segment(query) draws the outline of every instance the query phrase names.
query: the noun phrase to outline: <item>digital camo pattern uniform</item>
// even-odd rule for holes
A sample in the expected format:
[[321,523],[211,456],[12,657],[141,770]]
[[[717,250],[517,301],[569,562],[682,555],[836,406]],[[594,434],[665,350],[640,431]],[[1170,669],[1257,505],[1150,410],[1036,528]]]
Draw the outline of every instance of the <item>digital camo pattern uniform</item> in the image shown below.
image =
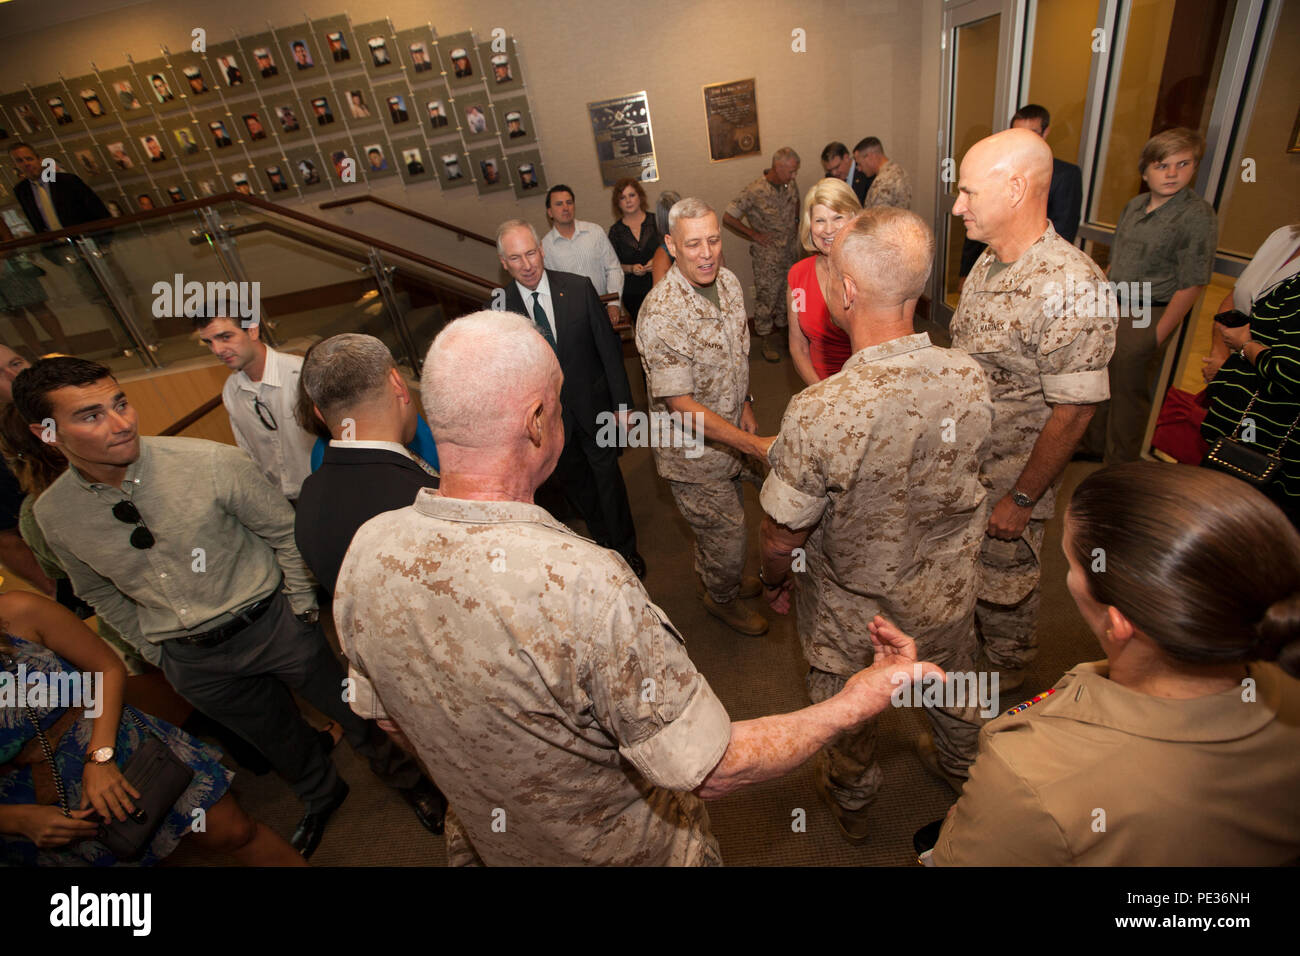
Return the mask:
[[[699,294],[675,265],[643,301],[636,329],[636,341],[646,378],[652,416],[669,413],[664,398],[686,394],[738,428],[749,386],[749,339],[740,280],[727,268],[718,269],[719,308]],[[742,455],[731,447],[710,443],[693,459],[682,442],[661,440],[653,450],[658,475],[668,480],[676,503],[695,534],[695,567],[711,597],[720,604],[733,600],[739,590],[744,566],[746,541],[741,480]]]
[[334,614],[342,647],[356,675],[371,686],[357,695],[400,726],[456,812],[448,815],[449,862],[497,865],[701,865],[721,862],[703,802],[691,793],[720,760],[730,741],[730,719],[688,656],[680,636],[619,556],[572,532],[535,504],[457,500],[423,488],[412,506],[377,516],[359,529],[340,572]]
[[876,206],[890,206],[905,209],[910,209],[912,194],[910,179],[905,170],[895,162],[889,161],[880,171],[875,178],[863,202],[863,208],[870,208]]
[[[970,271],[950,327],[953,346],[971,354],[984,369],[994,407],[993,442],[981,476],[989,495],[990,510],[1013,489],[1055,404],[1097,404],[1109,396],[1106,368],[1115,347],[1114,311],[1097,317],[1095,293],[1105,276],[1088,256],[1060,238],[1049,223],[1045,232],[1013,263],[990,279],[989,271],[996,258],[987,247]],[[1037,648],[1035,628],[1039,600],[1040,554],[1046,522],[1054,513],[1059,477],[1036,504],[1022,537],[1012,542],[985,537],[981,551],[982,581],[976,615],[987,657],[998,668],[1022,668],[1032,660]],[[1073,282],[1074,298],[1054,305]]]
[[[836,694],[851,675],[872,662],[868,623],[878,613],[915,638],[919,657],[950,671],[974,671],[977,646],[973,617],[979,578],[978,553],[987,523],[986,492],[980,480],[980,463],[988,452],[993,411],[980,365],[961,351],[937,348],[923,332],[857,351],[840,372],[794,396],[769,454],[772,467],[760,497],[766,514],[794,531],[814,527],[805,544],[808,573],[795,575],[798,631],[810,669],[808,687],[814,703]],[[882,779],[874,758],[875,720],[841,736],[827,748],[831,791],[844,808],[855,811],[873,801]],[[962,777],[976,753],[980,723],[977,701],[960,708],[926,708],[942,765]]]
[[746,187],[726,208],[725,213],[747,221],[751,228],[770,235],[772,240],[768,246],[754,241],[750,246],[755,287],[754,332],[762,337],[772,331],[774,325],[786,328],[786,277],[791,266],[805,254],[797,247],[801,197],[796,179],[785,186],[776,186],[761,176]]

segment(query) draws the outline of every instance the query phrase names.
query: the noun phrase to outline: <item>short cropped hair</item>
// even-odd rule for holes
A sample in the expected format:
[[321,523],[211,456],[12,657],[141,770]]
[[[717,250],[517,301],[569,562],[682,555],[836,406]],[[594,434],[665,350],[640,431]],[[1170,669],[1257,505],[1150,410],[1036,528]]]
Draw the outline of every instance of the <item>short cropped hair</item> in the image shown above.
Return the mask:
[[1192,151],[1197,165],[1204,154],[1205,141],[1199,132],[1185,127],[1176,127],[1161,132],[1151,137],[1143,147],[1139,164],[1139,173],[1143,175],[1150,164],[1161,161],[1174,154],[1186,151]]
[[1050,112],[1044,107],[1037,104],[1027,104],[1022,106],[1013,114],[1012,122],[1035,120],[1039,121],[1044,131],[1050,126]]
[[52,416],[53,404],[49,397],[51,392],[64,387],[82,387],[91,385],[105,378],[114,378],[110,369],[98,363],[74,357],[58,356],[39,360],[16,376],[12,385],[13,403],[28,424],[40,423]]
[[922,218],[909,210],[885,206],[877,206],[865,210],[845,226],[838,241],[842,264],[853,264],[846,269],[861,286],[866,281],[868,295],[882,304],[893,306],[918,298],[923,293],[933,265],[934,242],[933,233]]
[[867,152],[872,151],[879,152],[883,152],[883,146],[880,139],[874,136],[868,136],[859,141],[854,148],[854,153]]
[[779,149],[773,154],[772,165],[774,166],[779,163],[787,161],[792,161],[797,164],[801,162],[800,158],[793,148],[787,146]]
[[8,151],[11,155],[18,150],[25,148],[31,150],[35,155],[40,156],[39,151],[34,147],[28,143],[23,141],[17,141],[8,146]]
[[669,233],[673,232],[678,222],[684,219],[697,219],[712,214],[717,218],[716,211],[703,200],[695,197],[687,197],[676,202],[671,209],[668,217]]
[[848,149],[844,144],[838,141],[832,141],[823,148],[820,158],[823,165],[833,159],[838,159],[848,155]]
[[641,212],[648,212],[648,200],[644,189],[637,178],[626,177],[618,180],[613,187],[611,195],[611,208],[615,220],[621,219],[622,215],[620,204],[620,199],[622,195],[629,186],[633,188],[639,198]]
[[570,186],[562,184],[558,184],[549,188],[545,197],[545,206],[548,210],[551,205],[551,199],[552,195],[558,192],[567,192],[576,202],[576,195]]
[[799,239],[802,246],[808,253],[817,251],[811,240],[811,209],[818,204],[822,204],[847,217],[854,217],[863,209],[853,190],[842,180],[831,178],[823,178],[816,183],[806,192],[803,203],[799,229]]
[[504,258],[503,239],[506,233],[517,228],[526,228],[530,233],[535,243],[540,243],[536,230],[527,220],[516,218],[503,222],[498,228],[496,234],[496,247],[499,256]]
[[371,335],[356,333],[337,334],[316,344],[302,365],[301,378],[305,392],[327,422],[335,421],[342,413],[365,404],[382,392],[391,371],[397,366],[390,350],[382,341]]

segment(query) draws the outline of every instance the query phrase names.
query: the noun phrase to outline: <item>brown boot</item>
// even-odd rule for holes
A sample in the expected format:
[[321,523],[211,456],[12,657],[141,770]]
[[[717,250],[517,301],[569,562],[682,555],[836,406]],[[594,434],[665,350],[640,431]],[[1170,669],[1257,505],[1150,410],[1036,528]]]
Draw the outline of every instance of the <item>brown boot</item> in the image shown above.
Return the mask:
[[763,593],[763,587],[758,577],[754,576],[743,576],[738,597],[744,599],[748,599],[757,597]]
[[707,611],[737,632],[751,636],[760,636],[768,630],[769,624],[766,618],[756,612],[740,606],[738,600],[733,600],[724,604],[717,603],[706,592],[701,599]]
[[869,827],[866,808],[854,811],[841,807],[829,790],[820,768],[815,778],[815,784],[818,794],[830,811],[843,837],[852,845],[862,845],[869,841]]
[[915,740],[914,745],[917,754],[924,768],[937,778],[943,781],[960,796],[967,778],[955,775],[945,770],[939,760],[938,754],[931,734],[925,732]]

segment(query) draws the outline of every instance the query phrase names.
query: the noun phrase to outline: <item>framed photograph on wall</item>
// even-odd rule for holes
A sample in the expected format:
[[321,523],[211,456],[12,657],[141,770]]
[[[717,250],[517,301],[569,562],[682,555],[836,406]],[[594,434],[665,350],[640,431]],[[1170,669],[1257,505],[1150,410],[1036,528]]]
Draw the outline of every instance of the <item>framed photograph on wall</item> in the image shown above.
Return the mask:
[[218,161],[228,160],[241,152],[235,144],[240,140],[240,131],[235,124],[235,121],[224,108],[215,108],[198,113],[195,120],[202,141],[213,153]]
[[356,39],[359,58],[369,76],[376,80],[401,74],[402,64],[391,23],[385,19],[353,26],[353,35]]
[[216,168],[210,165],[199,166],[190,171],[191,181],[194,187],[195,198],[205,198],[220,194],[226,190],[223,182]]
[[338,117],[351,131],[381,124],[380,108],[365,76],[359,74],[347,80],[338,81],[334,87],[337,103],[339,104]]
[[241,50],[234,40],[208,47],[207,60],[210,68],[216,77],[219,87],[225,91],[229,98],[256,91]]
[[91,186],[111,181],[112,166],[92,139],[88,137],[66,141],[62,146],[69,161],[71,171]]
[[174,205],[191,200],[195,198],[193,188],[182,175],[173,174],[167,176],[154,178],[153,182],[156,192],[165,205]]
[[161,175],[175,170],[177,166],[176,151],[161,126],[153,125],[137,126],[132,132],[144,160],[143,168],[152,176]]
[[263,188],[268,197],[275,200],[288,198],[296,194],[295,184],[292,178],[287,162],[284,157],[265,157],[257,163]]
[[249,101],[231,106],[236,116],[240,137],[251,150],[273,144],[275,140],[275,130],[265,111],[257,101]]
[[199,54],[185,53],[171,57],[171,65],[180,91],[179,96],[193,108],[200,109],[218,101],[216,77],[207,61]]
[[396,161],[398,171],[403,181],[408,184],[415,184],[434,181],[435,175],[430,148],[421,136],[415,135],[391,140],[392,154]]
[[44,85],[33,90],[33,95],[37,101],[47,126],[61,137],[72,134],[82,127],[78,113],[72,101],[72,97],[61,83]]
[[221,175],[225,181],[227,191],[243,193],[247,195],[256,195],[260,191],[255,176],[255,169],[245,162],[233,162],[219,166]]
[[269,31],[240,39],[239,44],[244,57],[244,62],[249,65],[249,74],[257,87],[264,89],[275,89],[288,84],[290,79],[287,61],[282,60],[279,47],[274,36]]
[[439,82],[434,84],[417,86],[413,91],[414,106],[422,129],[428,138],[433,139],[456,134],[457,126],[452,114],[452,103],[445,83]]
[[522,88],[524,84],[518,60],[514,38],[508,37],[500,40],[485,41],[479,45],[479,59],[484,68],[487,87],[493,96]]
[[460,130],[468,144],[494,139],[497,131],[495,121],[488,98],[477,90],[461,92],[455,99],[455,106],[460,124]]
[[493,101],[492,107],[507,149],[536,142],[536,136],[527,97],[521,95]]
[[333,88],[327,84],[316,84],[300,90],[299,94],[304,108],[305,118],[313,127],[316,137],[346,130],[346,125],[340,114],[339,101]]
[[478,195],[509,190],[511,186],[509,171],[507,169],[503,154],[498,144],[470,150],[469,159],[475,176]]
[[658,181],[658,176],[647,95],[645,91],[587,104],[600,168],[604,185],[611,188],[619,178],[630,177],[645,181]]
[[105,95],[103,86],[98,77],[92,74],[87,74],[73,79],[66,82],[70,97],[87,128],[95,129],[115,122],[112,99]]
[[402,65],[405,69],[408,83],[413,86],[425,80],[440,76],[441,68],[437,59],[434,41],[434,33],[430,26],[422,26],[399,31],[394,38],[394,44]]
[[367,181],[387,178],[398,174],[397,163],[385,134],[380,129],[370,132],[357,134],[354,139],[356,154],[360,161],[359,166]]
[[476,46],[471,32],[465,32],[439,39],[437,46],[450,88],[454,91],[476,85],[483,87],[483,73],[478,61]]
[[264,95],[265,117],[280,140],[292,140],[309,138],[311,122],[309,112],[303,108],[291,90],[283,89]]
[[121,188],[129,204],[131,212],[143,212],[163,208],[158,195],[150,181],[146,179],[141,179],[121,184]]
[[419,110],[414,106],[414,99],[404,80],[397,80],[375,85],[372,90],[374,100],[379,106],[385,128],[394,133],[418,129],[420,120]]
[[144,171],[142,154],[138,150],[136,141],[119,128],[99,131],[95,134],[95,138],[101,147],[102,153],[113,172],[120,176],[130,176],[139,174]]
[[329,188],[328,174],[320,154],[315,148],[303,147],[287,151],[285,160],[300,190],[305,193]]
[[208,158],[207,145],[196,123],[187,115],[177,115],[162,120],[171,147],[180,163],[187,166],[203,162]]
[[343,14],[312,21],[312,28],[320,55],[318,61],[324,64],[330,74],[349,72],[362,66],[348,19]]
[[280,72],[287,72],[293,76],[296,83],[306,82],[322,76],[325,71],[319,56],[320,48],[311,28],[306,22],[277,30],[284,66]]
[[761,151],[756,100],[755,79],[742,80],[703,86],[703,92],[711,163],[757,154]]
[[182,86],[165,58],[155,59],[133,64],[137,81],[137,87],[155,113],[164,114],[170,113],[185,106],[187,101],[181,96]]
[[435,156],[435,169],[441,187],[445,190],[455,189],[470,185],[472,181],[469,171],[469,161],[457,142],[449,142],[432,146],[431,151]]
[[537,196],[544,197],[548,186],[539,149],[529,149],[518,152],[506,154],[505,160],[512,179],[516,196],[521,199]]
[[319,141],[317,145],[323,155],[325,169],[331,183],[336,186],[348,186],[365,181],[365,175],[358,160],[356,150],[351,140],[345,136],[341,136]]

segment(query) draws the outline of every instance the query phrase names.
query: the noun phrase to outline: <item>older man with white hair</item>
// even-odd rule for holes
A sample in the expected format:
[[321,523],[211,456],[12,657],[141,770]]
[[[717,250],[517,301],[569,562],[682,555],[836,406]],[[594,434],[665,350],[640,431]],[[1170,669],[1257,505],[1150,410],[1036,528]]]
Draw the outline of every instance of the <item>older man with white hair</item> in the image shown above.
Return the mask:
[[533,494],[558,460],[564,445],[560,365],[543,337],[521,316],[487,310],[453,321],[434,341],[424,367],[422,398],[441,454],[441,488],[421,490],[412,507],[378,516],[359,529],[339,576],[334,613],[343,650],[449,798],[448,851],[452,865],[707,865],[721,862],[703,801],[793,770],[832,737],[884,709],[897,682],[909,679],[916,652],[907,638],[879,646],[877,660],[831,699],[803,711],[734,723],[687,655],[681,637],[622,560],[566,528],[533,502]]
[[[919,652],[949,671],[972,672],[978,652],[973,619],[978,581],[978,552],[986,521],[986,493],[979,479],[980,463],[988,449],[993,410],[981,367],[965,353],[934,346],[926,333],[913,333],[913,315],[930,273],[934,244],[930,229],[916,213],[882,205],[863,212],[841,230],[830,255],[832,294],[840,298],[853,353],[839,372],[794,396],[769,454],[772,470],[763,486],[762,575],[769,601],[778,612],[786,612],[797,577],[798,628],[808,668],[808,690],[814,703],[828,698],[873,657],[866,624],[878,613],[917,638]],[[875,757],[875,723],[871,721],[829,743],[818,786],[847,839],[856,843],[867,839],[867,809],[882,784]],[[979,723],[976,700],[957,706],[925,707],[936,736],[923,738],[923,762],[958,788],[977,752]],[[804,549],[807,573],[790,576],[794,549]]]

